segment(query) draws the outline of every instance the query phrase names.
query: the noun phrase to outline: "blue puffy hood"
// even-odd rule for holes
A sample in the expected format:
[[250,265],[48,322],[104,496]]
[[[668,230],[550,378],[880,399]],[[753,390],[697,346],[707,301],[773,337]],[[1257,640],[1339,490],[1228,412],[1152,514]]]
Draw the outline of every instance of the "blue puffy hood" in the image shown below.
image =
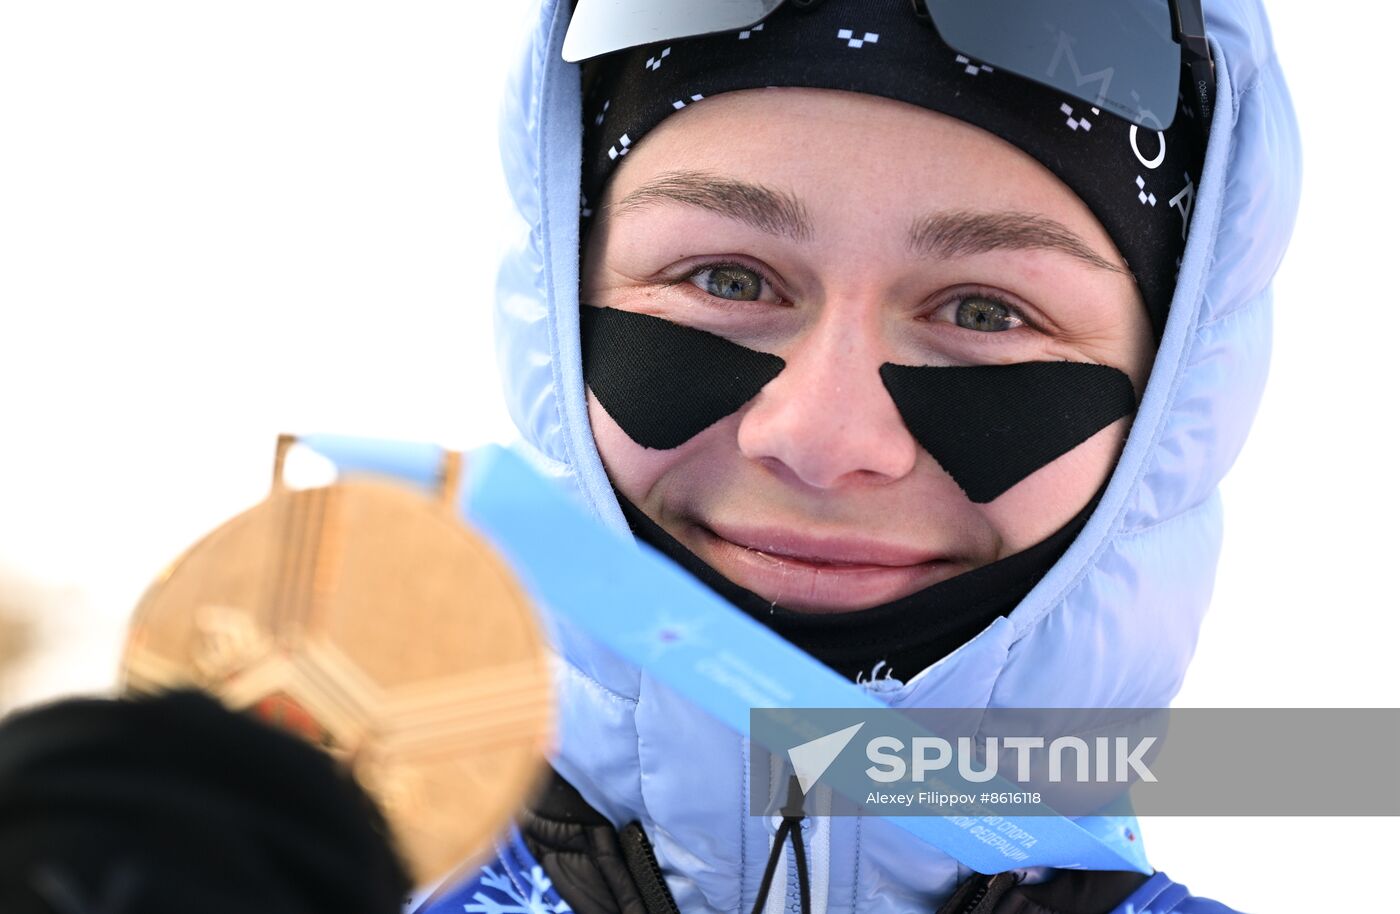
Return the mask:
[[[895,707],[1166,707],[1178,690],[1210,598],[1223,522],[1217,485],[1238,454],[1255,412],[1267,372],[1271,326],[1271,282],[1292,230],[1298,199],[1300,155],[1296,123],[1262,8],[1253,0],[1211,0],[1207,12],[1219,83],[1217,108],[1170,316],[1131,434],[1100,504],[1075,542],[1018,607],[950,655],[903,682],[884,679],[870,686]],[[509,407],[523,438],[517,447],[538,469],[559,480],[608,527],[628,531],[590,434],[580,356],[578,282],[582,118],[578,69],[559,56],[570,11],[569,0],[541,0],[520,65],[510,82],[501,122],[503,162],[521,224],[500,271],[496,312],[499,360]],[[771,822],[748,815],[748,762],[745,741],[594,643],[567,637],[556,646],[561,738],[555,765],[594,807],[618,824],[642,821],[679,906],[686,911],[748,911],[756,895],[773,832]],[[871,914],[933,909],[966,872],[952,858],[878,819],[817,819],[812,830],[814,910]],[[1103,836],[1140,856],[1141,844],[1131,817],[1093,819]]]

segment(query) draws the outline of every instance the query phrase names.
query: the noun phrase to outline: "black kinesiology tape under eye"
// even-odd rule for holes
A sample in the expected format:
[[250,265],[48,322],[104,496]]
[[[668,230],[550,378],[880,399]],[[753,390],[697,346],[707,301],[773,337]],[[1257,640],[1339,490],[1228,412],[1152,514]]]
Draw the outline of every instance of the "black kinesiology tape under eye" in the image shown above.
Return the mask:
[[[986,503],[1134,409],[1135,397],[1130,378],[1118,369],[1092,363],[1032,362],[993,366],[918,367],[884,363],[879,373],[908,430],[976,503]],[[748,349],[715,335],[649,315],[587,306],[581,308],[582,349],[585,381],[604,408],[632,440],[648,449],[672,449],[742,407],[785,368],[781,357]]]
[[743,347],[716,335],[653,316],[614,309],[585,306],[580,309],[582,354],[585,382],[607,412],[632,440],[646,448],[670,449],[680,445],[719,420],[737,411],[784,369],[782,358]]
[[884,364],[879,373],[909,431],[976,504],[990,502],[1030,474],[1058,458],[1116,420],[1132,413],[1136,402],[1131,380],[1120,370],[1099,364],[1067,362],[1031,362],[988,366],[925,367]]

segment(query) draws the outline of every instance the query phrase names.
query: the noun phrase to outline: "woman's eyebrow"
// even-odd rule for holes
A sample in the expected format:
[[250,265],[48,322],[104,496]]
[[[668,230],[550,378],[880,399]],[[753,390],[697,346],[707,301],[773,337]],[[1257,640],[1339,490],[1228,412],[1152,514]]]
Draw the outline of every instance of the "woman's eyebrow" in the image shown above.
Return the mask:
[[[1056,220],[1035,213],[959,211],[929,215],[915,221],[908,233],[908,247],[916,256],[965,256],[1000,249],[1040,249],[1056,251],[1110,272],[1131,276],[1125,267],[1106,260],[1077,235]],[[757,184],[701,171],[674,171],[661,174],[629,193],[609,210],[619,215],[668,202],[698,207],[747,224],[763,232],[805,242],[814,235],[811,221],[803,204],[793,195]]]
[[801,241],[810,239],[813,233],[810,219],[803,204],[790,194],[752,183],[697,171],[674,171],[660,175],[636,189],[610,208],[615,214],[623,214],[664,202],[674,202],[697,207],[743,222],[763,232]]
[[1101,269],[1131,276],[1125,266],[1116,265],[1099,255],[1082,239],[1058,221],[1035,213],[958,211],[928,215],[915,221],[908,231],[908,247],[914,255],[951,257],[983,253],[999,249],[1041,249],[1059,252]]

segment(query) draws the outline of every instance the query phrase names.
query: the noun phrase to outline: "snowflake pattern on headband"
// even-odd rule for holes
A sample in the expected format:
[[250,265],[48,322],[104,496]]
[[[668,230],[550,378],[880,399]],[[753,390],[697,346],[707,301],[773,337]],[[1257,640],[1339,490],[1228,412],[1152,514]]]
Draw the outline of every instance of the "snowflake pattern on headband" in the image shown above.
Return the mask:
[[761,23],[745,29],[620,51],[588,64],[597,72],[585,105],[582,194],[599,201],[609,176],[650,130],[667,117],[723,92],[771,86],[796,86],[854,91],[895,99],[944,113],[985,129],[1042,162],[1088,205],[1123,255],[1144,297],[1155,329],[1162,332],[1184,246],[1204,150],[1190,107],[1182,95],[1178,115],[1168,130],[1143,129],[1114,114],[958,52],[942,43],[935,31],[912,15],[907,0],[874,0],[861,6],[856,17],[848,5],[824,4],[800,12],[786,4]]

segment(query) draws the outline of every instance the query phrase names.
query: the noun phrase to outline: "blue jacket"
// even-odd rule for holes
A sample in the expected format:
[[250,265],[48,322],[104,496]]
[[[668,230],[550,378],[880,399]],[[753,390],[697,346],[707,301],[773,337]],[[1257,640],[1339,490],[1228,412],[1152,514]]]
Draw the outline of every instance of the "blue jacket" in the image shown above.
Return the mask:
[[[1098,509],[1073,545],[1017,608],[944,659],[902,681],[882,680],[868,686],[895,707],[1166,707],[1179,689],[1211,592],[1223,520],[1217,485],[1241,448],[1263,388],[1270,350],[1271,281],[1290,236],[1298,199],[1300,152],[1296,122],[1258,0],[1213,0],[1206,6],[1219,83],[1218,104],[1169,321],[1130,437]],[[539,0],[535,22],[502,111],[502,157],[520,220],[517,239],[500,270],[496,316],[499,363],[522,451],[540,471],[557,479],[609,527],[627,530],[591,437],[580,361],[578,282],[581,114],[578,70],[559,56],[571,6],[568,0]],[[591,805],[618,825],[639,819],[651,839],[671,892],[684,912],[748,912],[755,898],[773,832],[770,821],[749,815],[745,741],[592,643],[566,639],[558,644],[559,752],[554,765]],[[968,872],[949,856],[878,819],[825,818],[809,831],[814,911],[874,913],[932,912]],[[457,894],[469,910],[565,910],[520,842],[507,842],[473,884]],[[1187,895],[1159,873],[1122,910],[1201,914],[1229,909]],[[1084,822],[1144,862],[1135,819],[1100,817]]]

